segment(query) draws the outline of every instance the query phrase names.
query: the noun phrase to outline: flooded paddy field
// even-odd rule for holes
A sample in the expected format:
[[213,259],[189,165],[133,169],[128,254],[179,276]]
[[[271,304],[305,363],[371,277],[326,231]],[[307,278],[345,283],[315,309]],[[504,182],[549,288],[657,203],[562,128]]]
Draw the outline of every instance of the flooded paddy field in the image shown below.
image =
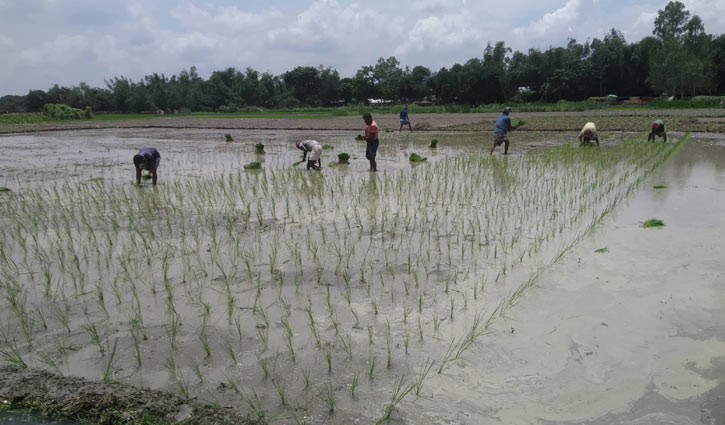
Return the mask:
[[[178,129],[75,130],[1,136],[0,143],[7,161],[0,165],[0,185],[12,190],[0,194],[0,264],[3,278],[0,320],[0,345],[3,362],[65,375],[172,392],[182,400],[198,400],[262,422],[283,423],[567,423],[696,423],[706,417],[723,421],[723,262],[717,248],[725,233],[725,139],[712,134],[670,133],[670,143],[646,143],[643,132],[604,131],[601,148],[577,146],[575,131],[511,133],[511,155],[489,154],[491,134],[471,131],[384,134],[378,154],[380,173],[368,173],[363,146],[351,131]],[[158,187],[133,185],[132,155],[143,146],[154,146],[162,153]],[[334,147],[324,152],[322,172],[305,171],[293,141],[308,136]],[[343,151],[351,155],[351,165],[327,166]],[[665,227],[645,229],[640,223],[651,218],[663,219]],[[429,159],[412,165],[407,158],[413,151]],[[243,164],[262,162],[262,171],[244,171]],[[254,144],[264,143],[266,155],[254,154]],[[440,141],[436,150],[428,147],[433,137]]]

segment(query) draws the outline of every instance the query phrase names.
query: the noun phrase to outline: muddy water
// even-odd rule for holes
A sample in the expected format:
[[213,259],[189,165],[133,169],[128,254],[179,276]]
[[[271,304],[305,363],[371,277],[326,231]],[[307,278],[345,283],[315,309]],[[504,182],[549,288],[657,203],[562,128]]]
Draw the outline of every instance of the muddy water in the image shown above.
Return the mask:
[[37,414],[27,413],[0,413],[0,425],[75,425],[79,423],[67,420],[49,419]]
[[[396,376],[406,376],[408,384],[418,364],[427,358],[440,362],[452,336],[461,337],[479,309],[490,312],[538,266],[586,227],[586,220],[574,225],[572,218],[588,216],[609,204],[608,194],[599,202],[569,199],[567,204],[582,207],[579,216],[555,209],[536,210],[542,217],[551,216],[559,234],[533,256],[507,259],[502,264],[469,220],[480,215],[474,208],[483,195],[472,190],[468,199],[430,199],[420,182],[448,173],[441,164],[464,167],[465,161],[438,161],[448,157],[485,155],[491,141],[478,135],[440,135],[438,150],[427,149],[430,135],[386,134],[380,150],[380,175],[365,174],[366,160],[357,158],[349,167],[323,170],[324,180],[304,173],[244,174],[245,184],[261,184],[263,176],[286,179],[300,191],[275,188],[293,200],[291,217],[253,197],[232,206],[220,205],[219,182],[209,176],[228,175],[247,161],[264,159],[265,168],[287,170],[299,154],[290,143],[305,134],[257,132],[232,135],[240,142],[224,143],[222,134],[209,131],[151,131],[139,133],[113,130],[0,138],[13,158],[2,171],[5,184],[20,192],[28,190],[19,174],[41,188],[57,180],[82,183],[90,178],[103,177],[106,192],[116,209],[100,210],[120,222],[121,231],[97,228],[99,236],[87,234],[72,210],[58,214],[79,230],[67,239],[81,245],[69,250],[59,228],[38,237],[54,249],[86,262],[86,283],[76,287],[78,277],[72,269],[52,270],[53,297],[43,297],[40,279],[22,272],[28,301],[37,312],[35,348],[56,359],[59,370],[99,380],[107,371],[124,382],[185,393],[250,413],[261,407],[266,412],[316,423],[374,423],[389,401]],[[615,262],[595,277],[611,279],[631,261],[632,253],[616,258],[615,242],[606,242],[609,253],[596,254],[587,246],[587,261],[570,264],[591,241],[586,238],[514,306],[465,355],[438,374],[438,362],[418,397],[409,395],[394,412],[393,419],[415,423],[556,422],[595,419],[620,408],[634,392],[614,391],[620,397],[601,402],[597,390],[616,388],[642,367],[636,357],[630,359],[633,325],[617,327],[607,346],[626,360],[609,360],[591,370],[581,366],[600,349],[585,337],[618,324],[622,311],[595,323],[575,318],[612,295],[594,290],[572,295],[585,272],[579,268],[610,257]],[[127,199],[138,202],[135,192],[124,192],[133,175],[127,164],[138,146],[157,145],[167,162],[158,193],[157,217],[128,212],[139,227],[156,226],[157,239],[145,253],[119,209]],[[512,136],[512,161],[487,162],[495,182],[484,191],[495,192],[504,202],[494,221],[526,224],[525,235],[539,228],[538,218],[508,205],[526,205],[508,189],[522,187],[524,152],[573,139],[575,133],[541,136],[532,134]],[[351,134],[327,133],[319,141],[336,146],[323,157],[323,167],[334,153],[345,151],[362,156],[362,144],[351,140]],[[101,356],[83,328],[92,323],[99,328],[106,352]],[[510,227],[492,240],[501,249],[519,244],[511,238],[519,231]],[[179,315],[177,347],[170,350],[170,310]],[[75,199],[94,214],[93,193],[85,185]],[[628,223],[629,245],[640,242],[638,223],[650,215]],[[411,167],[406,158],[412,150],[429,157],[429,163]],[[667,166],[677,163],[684,152],[698,151],[702,140],[688,142]],[[164,252],[171,252],[168,286],[161,284]],[[188,203],[179,202],[176,181],[188,183]],[[261,211],[242,228],[245,204]],[[620,144],[627,134],[604,135],[604,146]],[[596,236],[615,234],[612,222],[624,213],[604,223]],[[144,335],[135,334],[140,318],[133,317],[135,308],[143,311]],[[294,354],[286,348],[286,325],[293,330]],[[143,366],[136,365],[133,338],[139,339]],[[267,146],[264,158],[254,155],[253,145],[260,141]],[[471,284],[487,280],[489,284],[477,298]],[[238,272],[230,278],[233,289],[225,288],[222,270]],[[621,273],[622,280],[640,276],[638,266]],[[105,293],[107,312],[100,311],[94,299]],[[326,226],[310,226],[304,217],[320,217]],[[654,215],[669,226],[647,232],[670,231],[670,217]],[[201,326],[206,304],[211,308],[208,327]],[[211,234],[220,234],[222,250],[211,243]],[[326,411],[331,393],[336,404],[334,415]],[[417,342],[417,326],[423,326],[425,342]],[[22,249],[11,247],[22,269]],[[625,208],[635,205],[646,191],[640,191]],[[354,253],[347,264],[339,261],[349,249]],[[649,350],[657,353],[664,347],[658,339]],[[103,214],[92,226],[110,225]],[[553,163],[551,177],[565,178]],[[242,258],[255,258],[249,273]],[[631,367],[623,375],[616,369],[623,362]],[[323,247],[320,261],[308,253]],[[119,340],[117,358],[107,355]],[[383,220],[396,222],[397,236]],[[50,332],[40,331],[40,320],[50,325]],[[78,144],[82,162],[70,149]],[[89,164],[109,164],[104,172]],[[465,182],[467,173],[449,174]],[[375,363],[374,380],[365,376]],[[451,182],[435,181],[430,190]],[[692,160],[690,168],[699,168],[702,161]],[[314,331],[323,335],[316,348]],[[466,189],[458,181],[450,190]],[[392,362],[386,366],[386,353],[392,353]],[[402,197],[385,196],[392,189]],[[400,182],[410,187],[395,191]],[[405,339],[412,336],[408,354]],[[358,376],[358,392],[351,394]],[[614,170],[612,178],[627,170]],[[300,246],[305,257],[296,257]],[[717,158],[708,151],[702,157]]]
[[[725,236],[725,138],[696,134],[677,154],[642,183],[640,191],[617,209],[615,214],[554,267],[499,326],[494,340],[482,342],[482,354],[470,359],[466,368],[439,381],[428,399],[418,400],[426,414],[410,413],[407,418],[415,423],[451,420],[456,423],[559,424],[645,424],[658,423],[681,424],[722,423],[725,419],[725,326],[725,297],[721,288],[725,278],[722,242]],[[663,219],[666,227],[644,229],[639,224],[650,218]],[[607,253],[594,252],[606,247]]]

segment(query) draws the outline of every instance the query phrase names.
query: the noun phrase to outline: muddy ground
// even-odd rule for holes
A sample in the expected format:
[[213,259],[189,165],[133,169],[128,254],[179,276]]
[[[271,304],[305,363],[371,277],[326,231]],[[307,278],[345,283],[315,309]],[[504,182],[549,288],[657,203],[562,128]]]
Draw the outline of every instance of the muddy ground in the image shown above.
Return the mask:
[[[500,318],[465,357],[439,374],[434,372],[418,396],[407,396],[392,413],[391,423],[618,424],[715,424],[725,422],[725,337],[722,286],[724,265],[719,250],[725,231],[721,213],[725,207],[725,139],[715,133],[695,134],[664,163],[638,183],[634,192],[547,271],[516,305]],[[336,147],[323,155],[323,177],[347,181],[367,178],[361,145],[351,139],[360,129],[357,118],[345,117],[333,120],[230,120],[181,120],[182,129],[134,128],[141,122],[108,123],[111,128],[77,129],[52,130],[40,123],[41,132],[0,137],[6,161],[0,167],[0,184],[20,194],[30,187],[49,187],[56,181],[78,184],[101,177],[105,185],[130,185],[129,158],[139,146],[155,145],[162,153],[161,185],[226,174],[248,161],[261,160],[267,169],[285,169],[299,155],[290,145],[297,137],[315,137]],[[203,365],[211,383],[195,388],[203,401],[213,394],[221,407],[206,409],[167,392],[178,392],[176,384],[165,375],[164,356],[156,345],[164,341],[161,327],[150,331],[146,363],[140,377],[130,361],[121,361],[115,372],[124,385],[95,383],[33,371],[0,370],[0,397],[21,404],[51,406],[51,410],[100,417],[101,407],[120,418],[145,412],[169,419],[197,413],[201,423],[231,423],[250,414],[249,409],[234,402],[218,356]],[[382,181],[412,170],[406,156],[415,151],[429,156],[429,168],[455,157],[487,155],[492,114],[425,116],[438,128],[424,134],[385,134],[379,153]],[[616,146],[630,138],[641,140],[653,114],[629,114],[625,117],[609,113],[575,114],[511,114],[526,120],[529,131],[511,134],[513,161],[575,139],[580,121],[598,117],[603,148]],[[299,416],[286,414],[274,417],[272,423],[372,423],[379,418],[389,398],[390,382],[380,375],[374,385],[361,378],[372,394],[350,397],[350,374],[372,357],[355,352],[351,365],[340,360],[332,366],[336,372],[346,368],[343,381],[333,381],[338,405],[335,414],[320,413],[321,392],[314,390],[310,410]],[[60,367],[68,374],[98,380],[100,365],[91,343],[83,348],[80,330],[70,338],[80,349],[71,353]],[[253,353],[250,359],[240,357],[241,381],[256,389],[270,412],[286,412],[275,399],[278,389],[260,375]],[[466,326],[476,305],[463,275],[455,298],[457,319],[445,321],[441,328]],[[298,376],[306,361],[324,371],[325,361],[310,340],[297,347],[297,363],[281,360],[281,371]],[[721,121],[722,111],[697,111],[686,117],[679,111],[666,122],[705,128]],[[448,341],[433,331],[424,344],[412,343],[413,349],[438,360]],[[345,306],[338,278],[340,320],[355,344],[368,339],[365,329],[355,329]],[[334,169],[326,166],[336,153],[345,151],[356,156],[348,168]],[[381,317],[375,330],[383,351],[377,351],[380,373],[384,373],[384,321]],[[379,300],[394,320],[405,309],[393,300]],[[321,309],[331,286],[317,285],[311,291]],[[663,219],[666,227],[644,230],[639,224],[650,217]],[[185,338],[182,346],[197,358],[200,349],[194,338]],[[365,295],[355,304],[360,314],[372,315]],[[492,295],[506,292],[507,281],[491,284]],[[252,145],[265,142],[267,156],[254,155]],[[294,309],[293,317],[304,317],[304,297]],[[290,381],[289,394],[301,389],[301,377]],[[396,126],[396,116],[377,119],[384,126]],[[437,151],[426,148],[431,137],[442,140]],[[394,354],[404,359],[400,339],[395,339]],[[434,327],[434,317],[424,314],[426,332]],[[400,292],[373,291],[373,296],[404,295]],[[223,143],[223,133],[232,133],[236,142]],[[311,336],[297,327],[297,341]],[[245,351],[257,343],[251,338],[244,340]],[[273,295],[265,304],[276,300],[276,282],[271,282]],[[671,140],[684,136],[672,127]],[[168,393],[134,389],[149,386]],[[405,263],[398,265],[397,273],[405,276]],[[269,321],[281,333],[277,316]],[[327,332],[332,332],[331,323],[322,317]],[[277,362],[278,353],[261,359]],[[508,282],[521,277],[511,270]],[[458,311],[467,296],[471,305]],[[439,128],[456,124],[456,132]],[[390,374],[402,371],[395,362]],[[393,323],[393,332],[407,330]],[[169,121],[146,120],[161,125]],[[294,303],[294,293],[285,292]]]
[[[600,130],[633,131],[645,131],[654,119],[666,117],[667,129],[675,131],[692,131],[725,132],[725,109],[705,110],[630,110],[618,111],[612,110],[577,112],[540,112],[518,113],[514,110],[511,114],[513,120],[523,119],[528,122],[521,130],[573,131],[581,129],[586,122],[591,121],[595,122]],[[0,133],[30,132],[69,129],[129,128],[185,128],[210,129],[302,130],[335,130],[360,131],[363,126],[361,118],[356,116],[319,119],[255,119],[197,118],[165,116],[145,119],[109,121],[47,122],[28,124],[0,124]],[[434,130],[438,129],[459,130],[490,131],[497,115],[493,113],[462,113],[436,114],[415,114],[411,116],[411,123],[421,130]],[[397,114],[374,114],[374,118],[382,128],[394,130],[400,128]]]

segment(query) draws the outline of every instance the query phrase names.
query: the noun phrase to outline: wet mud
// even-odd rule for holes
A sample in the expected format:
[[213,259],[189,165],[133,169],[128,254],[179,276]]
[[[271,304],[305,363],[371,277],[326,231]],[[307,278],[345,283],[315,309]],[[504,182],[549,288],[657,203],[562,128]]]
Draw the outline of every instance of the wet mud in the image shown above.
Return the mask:
[[[489,155],[490,133],[468,132],[384,133],[379,153],[380,174],[368,174],[363,147],[351,131],[163,129],[101,129],[0,136],[0,144],[10,159],[0,166],[0,185],[14,189],[3,198],[6,277],[15,283],[3,285],[2,349],[19,353],[32,369],[0,374],[0,397],[33,404],[45,394],[60,394],[58,405],[78,413],[106,407],[122,415],[149,412],[164,418],[179,418],[179,409],[197,414],[194,396],[230,418],[253,417],[278,423],[373,423],[388,416],[392,423],[697,423],[722,422],[723,299],[717,289],[724,267],[717,250],[725,228],[721,218],[725,189],[725,140],[714,134],[694,134],[683,145],[646,144],[640,131],[602,131],[602,148],[560,147],[576,140],[577,131],[511,133],[511,156]],[[135,187],[130,159],[137,148],[152,145],[162,153],[159,187]],[[311,136],[335,148],[324,153],[321,174],[291,167],[301,156],[292,141]],[[331,168],[325,165],[343,151],[352,154],[351,165]],[[59,372],[75,385],[91,385],[96,392],[65,390]],[[240,166],[254,160],[264,163],[262,172],[242,172]],[[641,221],[662,218],[664,228],[642,229]],[[406,159],[415,151],[429,160],[414,166]],[[265,143],[266,155],[254,155],[254,143]],[[433,136],[440,141],[437,149],[427,148]],[[235,142],[225,142],[222,134],[231,132]],[[104,376],[123,385],[99,383]],[[685,134],[672,131],[675,142]]]

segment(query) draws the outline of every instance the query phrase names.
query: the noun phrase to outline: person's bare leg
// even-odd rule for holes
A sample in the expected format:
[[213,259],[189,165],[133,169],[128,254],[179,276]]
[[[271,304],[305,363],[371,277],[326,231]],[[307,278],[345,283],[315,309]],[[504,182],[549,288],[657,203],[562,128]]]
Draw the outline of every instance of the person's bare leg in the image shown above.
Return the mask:
[[141,180],[142,172],[140,168],[138,167],[136,167],[136,177],[137,185],[139,185],[141,184]]
[[157,183],[157,169],[154,169],[150,171],[152,175],[152,181],[153,185],[156,185]]
[[504,155],[508,155],[509,142],[507,139],[504,143]]

